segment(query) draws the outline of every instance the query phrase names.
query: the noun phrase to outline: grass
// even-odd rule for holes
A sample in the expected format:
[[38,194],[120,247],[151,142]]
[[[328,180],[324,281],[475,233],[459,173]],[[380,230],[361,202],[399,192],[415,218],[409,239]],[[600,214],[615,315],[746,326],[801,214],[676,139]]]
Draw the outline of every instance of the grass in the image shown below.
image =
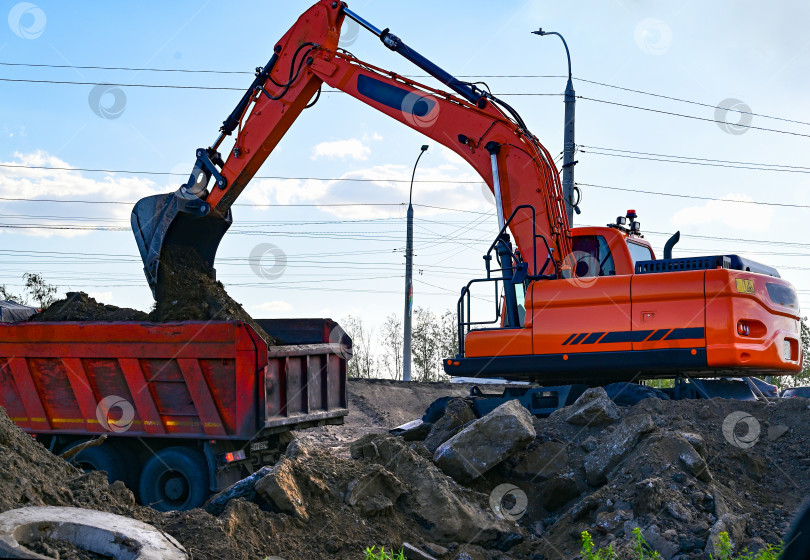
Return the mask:
[[401,548],[398,552],[394,552],[393,549],[387,552],[383,546],[378,552],[376,548],[377,547],[373,546],[365,549],[366,557],[365,555],[365,560],[405,560],[404,552]]
[[[632,558],[620,558],[611,545],[606,548],[596,549],[591,535],[586,531],[581,532],[581,553],[584,560],[657,560],[662,557],[659,553],[651,549],[642,536],[641,529],[637,527],[633,529],[634,542]],[[782,545],[767,545],[766,548],[755,553],[745,550],[734,557],[728,533],[723,532],[719,534],[720,542],[720,554],[717,558],[710,554],[711,560],[777,560],[782,549]]]

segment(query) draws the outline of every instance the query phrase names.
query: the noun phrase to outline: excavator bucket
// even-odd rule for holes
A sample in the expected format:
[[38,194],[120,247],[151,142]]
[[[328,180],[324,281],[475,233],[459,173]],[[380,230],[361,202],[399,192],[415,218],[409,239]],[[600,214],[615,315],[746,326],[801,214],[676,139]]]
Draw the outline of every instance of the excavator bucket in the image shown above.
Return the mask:
[[155,298],[158,284],[161,257],[167,250],[188,251],[195,251],[207,267],[204,272],[215,277],[214,262],[218,245],[232,222],[231,210],[223,217],[211,214],[209,205],[182,187],[174,193],[146,197],[137,202],[132,210],[131,225],[144,266],[144,271],[149,285]]

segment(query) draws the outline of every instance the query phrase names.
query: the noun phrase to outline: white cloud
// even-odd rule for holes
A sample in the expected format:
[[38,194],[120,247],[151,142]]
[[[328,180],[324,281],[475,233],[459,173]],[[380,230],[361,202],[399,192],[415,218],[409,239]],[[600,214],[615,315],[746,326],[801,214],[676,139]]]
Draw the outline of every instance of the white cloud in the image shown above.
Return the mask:
[[[303,180],[299,181],[271,180],[255,180],[242,196],[255,204],[306,204],[321,205],[320,209],[342,219],[360,219],[394,217],[402,217],[408,200],[412,166],[384,164],[344,173],[339,179],[328,181]],[[445,207],[482,212],[492,212],[495,208],[483,193],[481,177],[465,162],[459,157],[454,165],[441,160],[436,167],[428,167],[429,159],[420,164],[414,185],[413,200],[419,216],[426,217],[446,212],[438,208],[426,207]],[[338,204],[360,204],[347,206],[334,206]],[[267,211],[273,208],[260,208]]]
[[[50,199],[56,202],[40,203],[25,201],[7,201],[4,212],[22,217],[10,217],[3,220],[7,225],[23,226],[8,230],[24,235],[44,237],[57,236],[70,237],[88,234],[94,226],[129,229],[129,218],[132,207],[128,204],[63,204],[62,201],[86,200],[95,202],[114,201],[135,201],[143,197],[167,191],[147,178],[118,175],[111,173],[86,176],[81,172],[72,170],[68,163],[43,151],[38,151],[31,153],[15,153],[12,161],[0,162],[10,166],[20,165],[29,167],[0,167],[0,197],[19,199]],[[44,167],[39,170],[31,167]],[[69,169],[51,169],[56,167]]]
[[343,159],[348,158],[359,160],[365,160],[371,152],[370,148],[358,139],[346,139],[319,143],[313,148],[312,159],[316,159],[322,157]]
[[292,310],[293,306],[288,302],[279,300],[269,301],[252,307],[255,310],[265,312],[270,312],[274,313],[285,312]]
[[745,194],[735,193],[730,193],[717,200],[709,201],[703,205],[684,208],[674,214],[671,221],[677,228],[691,225],[718,224],[748,231],[761,232],[769,230],[774,212],[773,208],[754,204],[744,204],[723,201],[737,200],[742,201],[754,201],[751,197]]
[[103,292],[90,292],[88,295],[101,303],[110,304],[113,302],[113,293],[110,291]]

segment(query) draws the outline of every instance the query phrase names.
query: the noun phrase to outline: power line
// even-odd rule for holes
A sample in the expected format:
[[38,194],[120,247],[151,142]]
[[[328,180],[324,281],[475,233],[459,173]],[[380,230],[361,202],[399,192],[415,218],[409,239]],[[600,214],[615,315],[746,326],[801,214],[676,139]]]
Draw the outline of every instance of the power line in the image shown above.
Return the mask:
[[591,146],[579,145],[580,152],[606,156],[674,163],[748,170],[769,171],[810,174],[810,167],[736,161],[663,154]]
[[[9,78],[0,78],[0,82],[25,83],[47,84],[58,85],[83,85],[116,87],[139,88],[174,89],[191,90],[202,90],[235,91],[244,92],[247,88],[241,88],[218,86],[181,85],[161,84],[127,83],[105,82],[84,82],[65,80],[41,80]],[[496,93],[497,96],[562,96],[565,94],[559,93]],[[323,89],[321,93],[346,93],[339,89]]]
[[[696,101],[660,94],[648,92],[644,91],[587,79],[576,77],[576,80],[596,85],[625,91],[664,99],[716,109],[716,105]],[[753,116],[804,125],[810,125],[810,122],[796,120],[773,116],[761,113],[756,113],[748,111],[743,111],[736,109],[730,109],[732,111]]]
[[[729,200],[729,199],[649,191],[637,189],[614,187],[584,183],[578,185],[591,187],[676,197],[762,205],[782,207],[810,208],[808,205],[803,205],[757,201]],[[178,175],[186,175],[177,173],[124,170],[108,170],[104,169],[33,166],[18,164],[0,164],[0,167],[35,169],[54,169],[58,170],[115,173]],[[299,180],[306,180],[328,182],[336,181],[359,182],[379,182],[410,183],[404,179],[331,178],[313,177],[257,176],[256,179]],[[283,205],[277,204],[234,204],[238,206],[268,207],[287,206],[321,207],[336,206],[404,206],[404,203],[336,203]],[[0,197],[1,200],[35,202],[35,201],[83,203],[92,204],[133,204],[136,202],[102,201],[66,200],[50,199],[33,199],[9,197]],[[415,182],[449,184],[481,184],[481,181],[423,180],[419,180]],[[493,212],[482,212],[456,209],[424,204],[414,205],[417,206],[448,211],[460,211],[481,214],[490,214]]]
[[0,62],[0,66],[27,67],[62,69],[102,70],[121,71],[132,71],[139,72],[143,71],[154,72],[183,73],[229,74],[254,75],[254,72],[244,71],[228,71],[204,69],[199,70],[191,69],[170,69],[148,68],[122,67],[97,66],[64,65],[46,64],[24,63]]
[[[165,172],[132,170],[115,170],[100,168],[87,168],[42,166],[1,163],[0,167],[11,168],[36,169],[49,170],[90,172],[139,174],[169,176],[177,176],[188,177],[190,173]],[[302,180],[325,181],[372,182],[410,183],[409,179],[398,179],[344,178],[297,177],[279,176],[254,176],[254,179]],[[437,180],[420,179],[413,182],[418,183],[435,183],[458,184],[483,184],[482,180],[477,181]]]
[[776,203],[760,201],[749,201],[736,199],[732,199],[709,197],[694,195],[688,195],[676,193],[669,193],[658,191],[653,191],[637,189],[618,187],[607,186],[594,184],[577,182],[577,186],[586,186],[596,188],[630,192],[682,198],[745,204],[772,206],[780,207],[803,208],[810,208],[810,205],[805,205],[781,203]]
[[[255,75],[255,72],[247,71],[233,71],[204,69],[148,68],[98,66],[61,65],[29,63],[0,62],[0,66],[64,69],[78,69],[145,72],[214,74],[223,75]],[[709,108],[716,108],[716,105],[648,91],[611,84],[574,75],[574,80],[613,89]],[[490,74],[486,75],[456,75],[460,78],[483,79],[499,78],[512,79],[530,79],[563,78],[568,77],[563,75],[526,75],[504,74]],[[738,113],[791,123],[810,126],[810,122],[803,121],[737,109],[730,109]],[[430,78],[430,75],[402,75],[406,78],[417,79]]]
[[[725,121],[704,117],[689,115],[634,105],[599,99],[582,96],[577,96],[578,99],[628,108],[690,119],[723,124],[726,124]],[[757,130],[810,138],[810,134],[806,134],[795,132],[756,126],[748,124],[746,128]]]

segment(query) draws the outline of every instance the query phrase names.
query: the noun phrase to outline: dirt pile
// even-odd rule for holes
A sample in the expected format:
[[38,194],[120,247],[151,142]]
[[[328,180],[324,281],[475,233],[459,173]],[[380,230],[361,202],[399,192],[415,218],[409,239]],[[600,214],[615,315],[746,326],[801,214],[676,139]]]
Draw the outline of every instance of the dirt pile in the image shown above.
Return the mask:
[[157,518],[156,512],[136,505],[132,494],[120,481],[108,486],[106,476],[100,472],[86,473],[55,456],[16,426],[0,407],[0,512],[31,505],[38,506],[46,505],[83,507],[125,515],[148,522]]
[[[805,443],[810,424],[810,400],[788,399],[772,404],[723,400],[674,402],[648,399],[632,407],[617,407],[598,390],[587,393],[581,401],[544,419],[532,419],[534,437],[526,443],[524,422],[511,419],[516,410],[465,422],[468,399],[454,399],[431,424],[396,437],[378,431],[366,435],[347,446],[351,458],[313,442],[315,430],[296,439],[285,458],[260,476],[251,497],[218,504],[218,521],[225,521],[229,538],[246,539],[261,550],[257,535],[273,529],[278,536],[265,542],[265,552],[285,557],[310,554],[316,557],[355,558],[367,545],[398,547],[406,541],[440,559],[578,558],[582,531],[589,531],[598,547],[614,546],[622,558],[629,558],[633,528],[639,528],[648,544],[667,560],[708,559],[721,532],[729,533],[734,548],[754,550],[782,539],[793,514],[810,490],[810,452]],[[483,457],[473,450],[480,440],[497,438],[500,457]],[[470,451],[465,468],[441,468],[446,454],[463,455],[465,445]],[[424,443],[431,438],[442,442],[432,452]],[[201,523],[210,518],[196,512],[189,515]],[[225,550],[233,541],[211,540]],[[320,432],[328,443],[335,445],[330,433]]]
[[101,303],[83,292],[68,292],[65,298],[54,302],[38,314],[32,317],[32,321],[50,322],[61,321],[108,321],[112,322],[125,321],[147,321],[149,318],[148,314],[134,309],[118,307]]
[[195,320],[240,321],[249,324],[269,343],[274,345],[282,342],[266,333],[240,305],[228,295],[222,283],[212,278],[210,269],[194,251],[181,251],[170,247],[163,251],[154,309],[149,314],[133,309],[104,304],[82,292],[68,292],[65,299],[57,300],[32,319],[36,321],[129,321],[162,323],[166,322]]
[[[806,444],[810,426],[810,402],[806,399],[785,399],[772,404],[715,399],[708,401],[663,401],[651,398],[629,408],[615,406],[600,389],[587,392],[577,403],[544,419],[533,419],[537,438],[520,452],[512,455],[468,484],[469,488],[503,500],[502,513],[518,522],[524,540],[509,550],[507,558],[577,558],[582,530],[590,533],[599,547],[613,546],[621,558],[631,558],[632,530],[638,526],[648,544],[667,560],[718,557],[715,547],[720,532],[727,532],[736,550],[754,550],[781,540],[788,528],[791,517],[810,490],[810,451]],[[458,422],[443,423],[444,416],[431,426],[427,439],[441,431],[446,441],[433,456],[440,459],[441,448],[459,441],[482,420],[459,427]],[[481,558],[492,557],[493,551],[478,550]]]
[[79,548],[74,544],[68,541],[56,539],[39,538],[26,546],[26,548],[50,558],[54,558],[60,560],[115,560],[113,557],[96,553]]
[[[349,391],[365,405],[354,422],[367,422],[367,434],[357,438],[361,426],[346,427],[354,442],[348,443],[335,432],[341,427],[313,429],[298,435],[277,464],[262,471],[242,498],[209,502],[208,509],[162,514],[135,504],[131,493],[120,483],[108,486],[102,473],[84,474],[51,454],[0,414],[0,511],[27,505],[71,505],[122,514],[147,522],[175,537],[197,558],[253,559],[266,557],[351,559],[361,557],[366,546],[400,547],[405,541],[441,560],[539,559],[578,558],[581,531],[589,531],[600,548],[612,544],[625,559],[634,527],[640,529],[648,543],[669,560],[706,559],[720,531],[728,532],[736,548],[753,548],[781,540],[800,501],[810,493],[810,450],[806,444],[810,426],[810,399],[784,399],[772,405],[727,400],[671,401],[647,399],[631,407],[617,407],[597,390],[545,419],[532,418],[527,426],[523,412],[503,409],[483,419],[469,419],[469,399],[452,399],[442,414],[434,414],[428,425],[395,437],[382,430],[449,389],[419,384],[353,382]],[[498,438],[497,454],[479,462],[477,452],[466,458],[476,468],[440,467],[435,460],[450,453],[458,456],[487,438]],[[408,401],[402,394],[422,396]],[[449,386],[459,394],[465,387]]]
[[273,344],[279,343],[265,332],[241,306],[228,295],[222,283],[213,279],[213,271],[195,251],[183,247],[168,246],[162,251],[161,256],[155,307],[149,317],[151,321],[160,322],[195,320],[233,320],[245,322],[250,325],[266,340]]

